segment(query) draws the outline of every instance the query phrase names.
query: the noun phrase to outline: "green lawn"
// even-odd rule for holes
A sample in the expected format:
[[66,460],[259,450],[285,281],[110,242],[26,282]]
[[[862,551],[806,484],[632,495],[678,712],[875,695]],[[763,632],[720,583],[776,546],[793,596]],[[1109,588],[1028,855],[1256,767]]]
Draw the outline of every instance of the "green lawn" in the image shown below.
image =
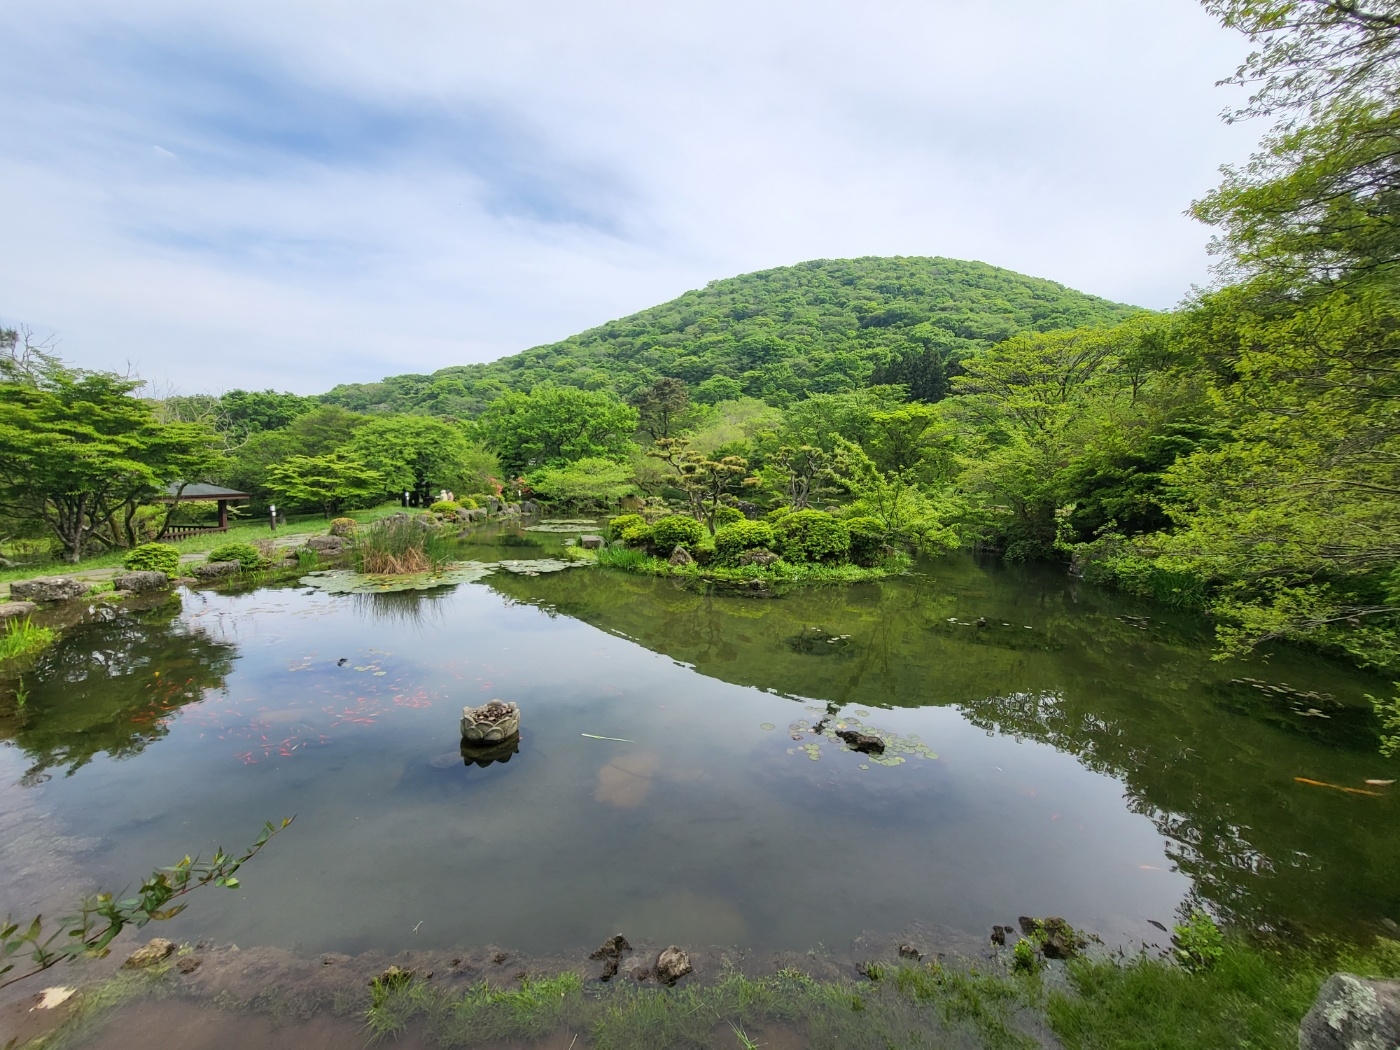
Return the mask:
[[[321,515],[293,515],[273,534],[265,521],[232,524],[227,532],[206,534],[172,542],[182,555],[199,553],[227,543],[247,543],[292,535],[305,535],[325,533],[330,523]],[[53,558],[14,569],[0,569],[0,584],[41,575],[65,574],[93,569],[121,567],[125,551],[117,551],[85,559],[76,565]],[[347,512],[344,516],[364,522],[387,516],[401,509],[397,502],[370,509]]]

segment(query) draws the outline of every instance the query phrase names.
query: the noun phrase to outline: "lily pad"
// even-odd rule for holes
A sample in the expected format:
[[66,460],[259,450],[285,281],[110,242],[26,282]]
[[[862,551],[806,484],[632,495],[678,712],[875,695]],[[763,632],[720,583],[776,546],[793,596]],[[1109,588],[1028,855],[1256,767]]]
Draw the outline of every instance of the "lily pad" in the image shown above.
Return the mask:
[[524,531],[528,532],[549,533],[576,533],[596,530],[600,527],[596,521],[570,520],[554,520],[552,521],[543,521],[526,527]]
[[440,571],[398,575],[382,574],[362,574],[349,569],[319,570],[301,578],[299,582],[303,585],[333,594],[370,594],[417,590],[429,590],[444,586],[477,581],[494,571],[495,566],[476,562],[457,562]]
[[555,572],[583,565],[585,562],[546,558],[544,559],[518,560],[503,560],[497,564],[500,568],[513,573],[525,575],[535,575]]

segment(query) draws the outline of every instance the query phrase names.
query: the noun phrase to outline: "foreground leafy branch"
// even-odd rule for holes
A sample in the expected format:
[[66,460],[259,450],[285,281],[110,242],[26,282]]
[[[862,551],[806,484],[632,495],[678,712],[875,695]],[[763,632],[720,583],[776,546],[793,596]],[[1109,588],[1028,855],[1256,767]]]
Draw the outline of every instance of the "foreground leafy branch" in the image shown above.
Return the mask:
[[[60,918],[56,925],[46,925],[42,916],[35,916],[25,928],[8,915],[0,929],[0,984],[0,989],[47,970],[61,961],[75,961],[81,957],[100,958],[109,954],[109,945],[128,925],[140,929],[152,920],[168,920],[184,910],[187,903],[170,903],[199,887],[210,885],[236,890],[240,884],[235,873],[262,850],[271,838],[292,824],[293,816],[278,823],[267,822],[258,838],[238,857],[218,849],[208,863],[187,855],[174,866],[155,870],[133,898],[117,899],[115,894],[99,893],[84,899],[77,914]],[[10,959],[27,954],[33,967],[14,976],[7,976],[16,966]]]

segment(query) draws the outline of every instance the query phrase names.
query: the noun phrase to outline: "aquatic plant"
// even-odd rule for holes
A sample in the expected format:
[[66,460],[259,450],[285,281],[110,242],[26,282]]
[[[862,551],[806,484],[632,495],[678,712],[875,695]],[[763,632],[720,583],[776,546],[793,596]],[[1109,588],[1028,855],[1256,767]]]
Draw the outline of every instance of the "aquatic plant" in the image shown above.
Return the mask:
[[27,617],[22,620],[16,618],[10,620],[4,633],[0,635],[0,662],[35,653],[50,645],[56,639],[56,632],[50,628],[33,625],[31,618]]
[[239,563],[241,572],[254,572],[263,567],[266,563],[262,553],[253,544],[243,543],[231,543],[218,546],[209,551],[207,559],[210,562],[228,562],[235,561]]
[[825,512],[813,510],[799,510],[782,517],[773,528],[781,547],[783,556],[791,561],[806,562],[836,563],[846,560],[850,546],[850,536],[847,524]]
[[170,544],[156,543],[146,543],[135,547],[127,552],[122,563],[125,568],[132,571],[157,571],[165,573],[169,578],[175,578],[179,572],[180,554],[178,548]]
[[441,570],[451,559],[451,543],[444,534],[424,520],[394,516],[376,522],[358,535],[353,554],[355,566],[360,573],[377,574],[414,574]]
[[1012,968],[1014,972],[1030,974],[1036,972],[1039,967],[1039,958],[1034,945],[1031,941],[1022,937],[1014,946],[1012,956]]
[[[24,924],[7,916],[0,928],[0,989],[49,969],[60,962],[105,957],[113,940],[127,927],[142,928],[150,922],[173,918],[188,906],[184,903],[171,904],[201,886],[211,885],[236,890],[240,885],[236,872],[263,849],[271,838],[292,824],[294,816],[275,824],[269,821],[253,844],[237,857],[218,849],[207,864],[187,855],[175,865],[154,871],[134,897],[118,899],[118,894],[103,892],[84,898],[77,913],[47,925],[41,915]],[[28,954],[32,968],[10,977],[15,965],[10,959]]]
[[1208,969],[1216,964],[1224,954],[1223,938],[1219,927],[1209,915],[1197,910],[1192,912],[1185,923],[1174,926],[1172,939],[1174,956],[1183,967],[1192,971]]
[[648,563],[653,562],[665,565],[661,560],[652,557],[642,550],[623,548],[602,548],[596,552],[596,561],[599,565],[631,572],[642,572]]

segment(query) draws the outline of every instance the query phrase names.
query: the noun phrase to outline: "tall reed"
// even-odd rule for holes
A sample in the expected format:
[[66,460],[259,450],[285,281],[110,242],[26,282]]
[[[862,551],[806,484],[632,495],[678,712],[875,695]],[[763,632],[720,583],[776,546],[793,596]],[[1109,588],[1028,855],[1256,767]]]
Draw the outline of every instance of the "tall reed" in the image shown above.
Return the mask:
[[452,560],[452,543],[445,531],[418,518],[391,517],[376,522],[356,534],[353,558],[357,570],[364,573],[402,575],[440,570]]

